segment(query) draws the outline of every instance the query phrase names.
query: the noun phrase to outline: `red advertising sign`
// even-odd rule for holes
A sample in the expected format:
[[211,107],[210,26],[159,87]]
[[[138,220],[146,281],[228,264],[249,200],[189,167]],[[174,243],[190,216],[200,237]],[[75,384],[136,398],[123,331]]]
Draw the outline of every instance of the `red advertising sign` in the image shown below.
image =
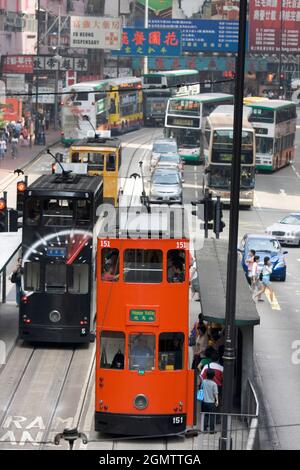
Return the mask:
[[2,72],[5,73],[20,73],[24,74],[29,73],[33,74],[33,69],[34,65],[33,56],[17,55],[6,55],[8,56],[3,56],[2,61],[3,59]]
[[250,34],[249,41],[250,45],[249,49],[253,52],[285,52],[299,52],[300,44],[300,0],[252,0],[249,2]]
[[4,121],[14,121],[16,122],[22,118],[22,100],[19,100],[15,98],[6,98],[5,106],[3,114],[3,117]]

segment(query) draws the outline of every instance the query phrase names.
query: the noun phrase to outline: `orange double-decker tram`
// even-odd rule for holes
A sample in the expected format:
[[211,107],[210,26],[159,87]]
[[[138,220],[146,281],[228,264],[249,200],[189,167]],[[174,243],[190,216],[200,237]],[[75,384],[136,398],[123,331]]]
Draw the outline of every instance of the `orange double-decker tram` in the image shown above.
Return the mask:
[[98,238],[97,274],[97,325],[95,429],[102,432],[116,434],[142,436],[151,436],[181,433],[194,424],[195,418],[195,372],[188,367],[189,295],[189,242],[185,239],[158,239]]

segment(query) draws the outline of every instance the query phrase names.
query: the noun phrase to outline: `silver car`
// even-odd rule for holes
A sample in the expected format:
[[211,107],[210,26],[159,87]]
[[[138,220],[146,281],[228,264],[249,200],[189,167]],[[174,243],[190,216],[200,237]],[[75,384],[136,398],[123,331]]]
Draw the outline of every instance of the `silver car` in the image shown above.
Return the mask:
[[158,161],[160,156],[164,154],[177,154],[177,144],[175,139],[169,138],[159,138],[154,141],[152,147],[151,161],[150,164],[152,171],[156,165]]
[[182,204],[182,186],[181,177],[179,171],[175,169],[158,169],[153,172],[151,179],[150,192],[149,199],[151,203],[177,203]]
[[291,213],[285,217],[281,220],[266,229],[266,233],[275,237],[281,244],[292,245],[300,246],[300,213]]

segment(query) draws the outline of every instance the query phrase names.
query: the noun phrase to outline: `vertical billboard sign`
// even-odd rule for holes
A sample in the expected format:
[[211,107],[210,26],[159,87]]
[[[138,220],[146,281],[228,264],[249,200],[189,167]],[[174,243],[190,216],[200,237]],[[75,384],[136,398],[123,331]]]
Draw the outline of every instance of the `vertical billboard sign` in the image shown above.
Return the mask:
[[281,51],[290,53],[299,52],[300,44],[300,1],[280,0],[250,0],[249,5],[250,29],[250,52],[277,52]]

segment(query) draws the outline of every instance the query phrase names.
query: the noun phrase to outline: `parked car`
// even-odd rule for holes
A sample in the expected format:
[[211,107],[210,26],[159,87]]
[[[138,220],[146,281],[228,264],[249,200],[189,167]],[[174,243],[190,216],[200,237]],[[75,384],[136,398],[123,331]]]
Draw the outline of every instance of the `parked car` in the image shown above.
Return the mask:
[[283,251],[279,241],[273,236],[257,234],[245,234],[242,240],[238,251],[241,253],[241,261],[243,269],[247,274],[247,266],[245,262],[249,252],[252,249],[256,251],[256,255],[260,257],[259,265],[262,269],[264,257],[269,256],[271,261],[273,270],[271,276],[271,280],[275,280],[286,281],[286,272],[287,268],[284,255],[287,254],[287,251]]
[[292,245],[300,246],[300,213],[291,213],[278,222],[270,226],[266,229],[266,233],[276,238],[281,244]]
[[180,174],[178,170],[170,168],[171,169],[156,169],[153,173],[151,178],[150,189],[150,193],[149,197],[150,203],[177,203],[182,204],[182,183]]
[[164,154],[160,156],[156,166],[155,169],[166,169],[171,168],[176,169],[180,172],[182,181],[183,181],[184,175],[184,165],[183,161],[179,155],[175,154]]
[[154,141],[152,147],[151,161],[150,164],[152,170],[156,165],[158,161],[160,156],[164,154],[178,154],[178,150],[176,140],[171,138],[159,138]]

